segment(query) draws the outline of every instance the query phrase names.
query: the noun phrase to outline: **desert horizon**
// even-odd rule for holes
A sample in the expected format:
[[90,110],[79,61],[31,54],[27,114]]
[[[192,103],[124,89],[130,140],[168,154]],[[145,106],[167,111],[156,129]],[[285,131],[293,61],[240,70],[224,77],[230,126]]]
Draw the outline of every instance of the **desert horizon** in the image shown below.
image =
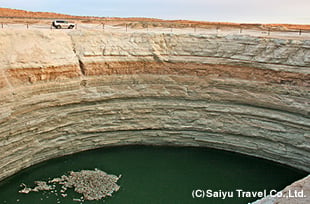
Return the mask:
[[205,21],[195,20],[186,20],[178,19],[180,20],[166,19],[155,18],[143,17],[109,17],[87,16],[82,16],[70,15],[62,13],[46,12],[39,12],[10,8],[4,8],[0,7],[0,23],[34,23],[39,22],[37,20],[65,19],[70,20],[75,20],[80,21],[84,23],[92,23],[100,21],[124,21],[133,22],[137,21],[142,22],[158,22],[174,24],[188,24],[198,26],[217,25],[221,26],[236,27],[242,26],[246,27],[259,28],[263,27],[266,28],[277,28],[281,30],[297,29],[310,30],[310,24],[294,24],[286,23],[282,24],[276,23],[254,23],[222,22]]
[[310,20],[308,13],[309,1],[305,0],[296,0],[293,2],[289,0],[275,0],[271,1],[265,0],[254,0],[250,1],[236,0],[219,0],[215,1],[205,0],[194,0],[190,1],[178,0],[148,0],[150,1],[134,0],[129,1],[119,0],[109,2],[94,0],[77,0],[73,2],[68,2],[64,3],[58,0],[51,1],[47,0],[43,1],[31,0],[24,2],[17,0],[8,1],[0,0],[0,7],[17,9],[36,12],[51,12],[76,16],[116,17],[125,18],[140,17],[170,20],[187,20],[217,22],[226,22],[247,23],[254,24],[258,23],[263,24],[309,24]]

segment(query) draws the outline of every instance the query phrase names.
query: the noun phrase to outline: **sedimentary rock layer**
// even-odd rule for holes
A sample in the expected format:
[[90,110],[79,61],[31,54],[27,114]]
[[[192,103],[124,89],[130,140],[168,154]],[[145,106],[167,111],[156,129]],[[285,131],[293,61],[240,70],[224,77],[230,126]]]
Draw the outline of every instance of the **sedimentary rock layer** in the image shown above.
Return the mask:
[[204,146],[233,151],[268,159],[308,171],[310,170],[310,120],[309,116],[310,40],[289,40],[228,35],[184,35],[144,33],[106,33],[102,31],[73,31],[69,32],[51,30],[47,31],[4,31],[0,32],[0,153],[0,180],[26,167],[51,158],[85,150],[112,145],[139,144]]
[[310,192],[310,176],[308,176],[304,178],[295,182],[287,187],[281,191],[268,196],[257,201],[252,203],[253,204],[296,204],[306,204],[310,202],[310,196],[309,198]]

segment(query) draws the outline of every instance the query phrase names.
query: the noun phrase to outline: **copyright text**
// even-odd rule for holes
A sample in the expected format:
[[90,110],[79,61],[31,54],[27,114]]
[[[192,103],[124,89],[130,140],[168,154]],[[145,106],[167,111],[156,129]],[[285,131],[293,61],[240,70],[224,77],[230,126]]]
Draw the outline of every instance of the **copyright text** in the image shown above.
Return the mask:
[[210,189],[205,190],[201,189],[194,189],[192,192],[192,197],[195,198],[215,198],[224,199],[237,197],[238,198],[261,198],[265,197],[269,195],[272,197],[276,197],[281,198],[283,197],[288,198],[305,198],[306,196],[303,190],[292,190],[288,192],[288,194],[283,195],[282,191],[271,190],[267,191],[268,190],[256,191],[248,191],[241,189],[237,189],[233,191],[225,191],[219,190],[215,191]]

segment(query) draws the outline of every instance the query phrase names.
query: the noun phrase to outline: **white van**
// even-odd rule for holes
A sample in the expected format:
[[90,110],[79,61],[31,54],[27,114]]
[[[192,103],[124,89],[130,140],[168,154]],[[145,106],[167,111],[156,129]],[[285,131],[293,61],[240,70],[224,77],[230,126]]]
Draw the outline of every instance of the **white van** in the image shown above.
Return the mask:
[[69,23],[68,21],[62,20],[56,20],[52,22],[52,26],[57,29],[67,28],[68,29],[72,29],[76,26],[75,25],[74,23]]

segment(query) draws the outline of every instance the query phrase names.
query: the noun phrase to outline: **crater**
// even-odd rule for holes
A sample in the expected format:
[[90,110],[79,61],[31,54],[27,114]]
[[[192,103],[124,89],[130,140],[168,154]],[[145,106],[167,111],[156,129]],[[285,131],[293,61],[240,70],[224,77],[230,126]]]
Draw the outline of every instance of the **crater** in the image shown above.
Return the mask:
[[[15,30],[3,30],[0,34],[2,45],[0,49],[0,125],[0,179],[2,180],[28,167],[53,158],[101,147],[137,144],[142,145],[163,145],[205,147],[231,151],[270,160],[309,172],[310,166],[310,141],[308,136],[310,131],[309,104],[309,72],[310,62],[303,60],[310,55],[310,50],[301,44],[307,44],[307,40],[296,40],[279,44],[277,39],[237,35],[221,35],[134,33],[111,33],[77,30],[66,32],[55,32],[48,30],[27,30],[21,35]],[[25,49],[32,53],[37,53],[35,57],[25,54]],[[102,46],[106,49],[102,55]]]

